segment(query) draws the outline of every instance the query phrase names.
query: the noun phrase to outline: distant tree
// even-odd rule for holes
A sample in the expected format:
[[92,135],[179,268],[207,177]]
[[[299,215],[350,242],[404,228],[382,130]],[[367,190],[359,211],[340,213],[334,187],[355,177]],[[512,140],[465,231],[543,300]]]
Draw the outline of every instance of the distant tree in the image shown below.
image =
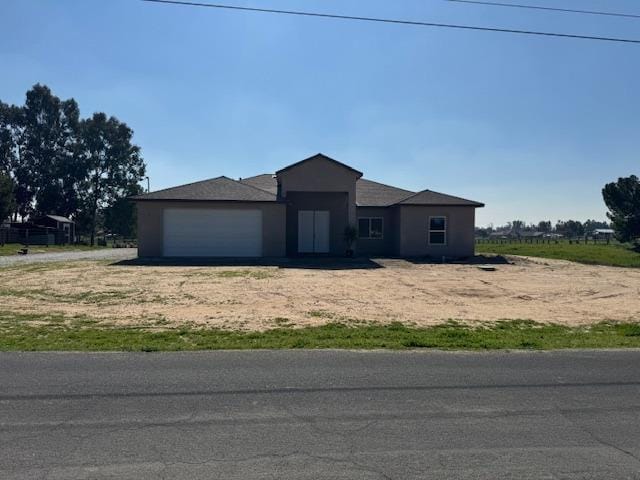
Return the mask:
[[604,201],[609,211],[606,216],[611,220],[613,229],[615,230],[616,238],[622,242],[626,242],[633,241],[640,244],[640,181],[637,176],[632,175],[629,177],[621,177],[615,182],[609,183],[605,185],[602,191]]
[[475,235],[476,237],[485,238],[489,236],[492,231],[492,227],[475,227]]
[[525,222],[522,220],[512,220],[514,221],[508,223],[508,225],[513,233],[518,234],[525,229]]
[[0,173],[0,223],[7,219],[13,213],[15,208],[14,185],[12,179],[8,175]]
[[597,229],[607,229],[611,227],[609,223],[605,221],[599,221],[592,219],[588,219],[583,223],[585,234],[590,233]]
[[580,221],[573,220],[569,220],[565,221],[558,220],[555,227],[556,232],[570,238],[575,237],[579,237],[584,235],[584,227]]
[[133,132],[127,125],[112,117],[108,117],[103,113],[95,113],[92,117],[81,122],[80,131],[80,149],[86,171],[86,175],[81,188],[81,205],[82,215],[88,222],[88,230],[91,246],[95,241],[96,230],[101,211],[109,207],[135,189],[139,182],[145,177],[145,166],[141,156],[139,147],[131,143]]
[[[130,200],[126,197],[121,197],[116,200],[104,210],[104,227],[105,231],[129,238],[135,238],[137,235],[137,212],[135,203]],[[127,196],[137,195],[143,193],[143,188],[136,184],[133,189],[127,192]]]
[[537,229],[539,231],[544,233],[548,233],[551,232],[552,228],[552,222],[548,220],[546,221],[542,221],[538,222]]

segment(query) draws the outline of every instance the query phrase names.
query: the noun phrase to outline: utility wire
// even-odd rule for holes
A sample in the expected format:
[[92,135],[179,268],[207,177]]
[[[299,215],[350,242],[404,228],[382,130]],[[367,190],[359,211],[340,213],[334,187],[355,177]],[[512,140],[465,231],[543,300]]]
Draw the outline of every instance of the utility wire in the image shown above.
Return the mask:
[[566,13],[572,13],[596,15],[619,17],[634,18],[639,19],[640,15],[636,14],[630,14],[615,12],[597,11],[587,10],[571,9],[521,4],[515,4],[499,2],[474,0],[447,0],[445,1],[461,3],[482,5],[489,6],[508,7],[526,9],[530,9],[550,11]]
[[447,28],[482,31],[554,37],[601,41],[625,43],[640,44],[640,40],[636,39],[583,35],[549,32],[536,31],[501,28],[427,22],[395,19],[344,15],[303,11],[283,10],[220,4],[204,3],[192,1],[174,0],[141,0],[139,1],[161,4],[169,4],[194,7],[202,7],[242,11],[301,16],[360,21],[407,25],[426,27]]

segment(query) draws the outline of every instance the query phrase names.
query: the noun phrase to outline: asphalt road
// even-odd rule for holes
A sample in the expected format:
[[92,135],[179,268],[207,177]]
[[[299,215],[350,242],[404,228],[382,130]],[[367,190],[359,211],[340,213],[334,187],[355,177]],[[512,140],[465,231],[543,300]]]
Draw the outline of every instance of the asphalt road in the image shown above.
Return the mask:
[[551,353],[497,353],[284,351],[148,354],[0,353],[0,479],[413,479],[640,479],[640,351],[582,351]]

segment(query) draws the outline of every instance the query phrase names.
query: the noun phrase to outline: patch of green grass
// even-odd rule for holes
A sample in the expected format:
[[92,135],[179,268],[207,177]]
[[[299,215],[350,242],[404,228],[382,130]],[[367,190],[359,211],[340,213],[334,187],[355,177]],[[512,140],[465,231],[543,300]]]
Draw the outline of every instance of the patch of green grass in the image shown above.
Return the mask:
[[640,348],[640,323],[616,323],[604,322],[588,327],[569,327],[553,324],[541,324],[528,321],[502,321],[473,327],[455,322],[422,328],[411,327],[398,323],[351,326],[336,322],[316,327],[288,328],[284,319],[275,319],[276,328],[261,332],[251,332],[198,328],[191,326],[160,329],[157,321],[155,326],[121,327],[102,323],[98,325],[91,318],[80,316],[67,321],[60,315],[38,315],[0,312],[0,350],[9,351],[64,350],[77,351],[167,351],[233,349],[328,348],[363,349],[387,348],[392,349],[427,348],[479,350],[510,349],[614,348]]
[[640,252],[636,251],[630,245],[613,243],[609,244],[569,244],[566,240],[558,243],[482,243],[476,243],[476,252],[480,254],[519,255],[564,260],[572,261],[587,264],[640,268]]
[[[78,245],[51,245],[49,246],[33,245],[29,247],[29,251],[28,255],[39,253],[67,252],[70,251],[81,251],[102,249],[111,247],[98,246],[90,247],[92,246]],[[4,245],[0,245],[0,256],[17,255],[17,251],[24,247],[22,244],[6,244]]]

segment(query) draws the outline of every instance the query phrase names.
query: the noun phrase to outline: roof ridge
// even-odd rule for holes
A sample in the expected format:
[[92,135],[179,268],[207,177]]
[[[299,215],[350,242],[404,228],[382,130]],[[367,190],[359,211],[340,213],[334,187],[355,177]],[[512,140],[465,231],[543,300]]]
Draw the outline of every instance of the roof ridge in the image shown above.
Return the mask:
[[203,183],[208,182],[222,178],[229,178],[222,175],[210,178],[203,180],[196,181],[188,183],[153,191],[143,193],[132,198],[143,197],[147,195],[152,194],[163,192],[194,185]]
[[367,178],[362,177],[357,180],[357,181],[361,181],[362,180],[380,185],[398,190],[409,192],[413,194],[418,193],[408,189],[394,186],[389,184],[384,183],[373,180],[371,180]]
[[346,169],[359,174],[360,178],[362,177],[363,173],[360,171],[348,165],[318,151],[318,153],[299,161],[286,166],[276,171],[276,175],[277,174],[284,171],[308,161],[318,157],[321,157],[332,162],[333,162]]
[[480,206],[484,206],[484,204],[480,202],[457,196],[449,194],[428,189],[424,189],[404,199],[397,202],[396,204],[404,203],[404,202],[423,193],[432,193],[443,196],[448,197],[452,199],[459,200],[472,204]]
[[[239,184],[259,191],[263,193],[266,193],[273,196],[273,197],[277,197],[278,196],[266,190],[260,188],[253,185],[248,184],[244,183],[241,181],[237,181],[233,179],[229,178],[231,180]],[[229,177],[224,177],[227,178]]]
[[446,195],[446,196],[469,202],[476,203],[481,203],[476,201],[461,197],[454,195],[444,193],[428,189],[425,189],[424,192],[430,192],[435,193],[441,195]]
[[248,180],[263,176],[272,176],[276,174],[270,173],[261,173],[263,174],[254,175],[247,177],[242,178],[240,181]]
[[428,191],[428,188],[427,190],[423,190],[416,192],[414,192],[410,195],[405,198],[402,199],[395,203],[394,205],[405,201],[417,196],[422,193],[426,191]]

